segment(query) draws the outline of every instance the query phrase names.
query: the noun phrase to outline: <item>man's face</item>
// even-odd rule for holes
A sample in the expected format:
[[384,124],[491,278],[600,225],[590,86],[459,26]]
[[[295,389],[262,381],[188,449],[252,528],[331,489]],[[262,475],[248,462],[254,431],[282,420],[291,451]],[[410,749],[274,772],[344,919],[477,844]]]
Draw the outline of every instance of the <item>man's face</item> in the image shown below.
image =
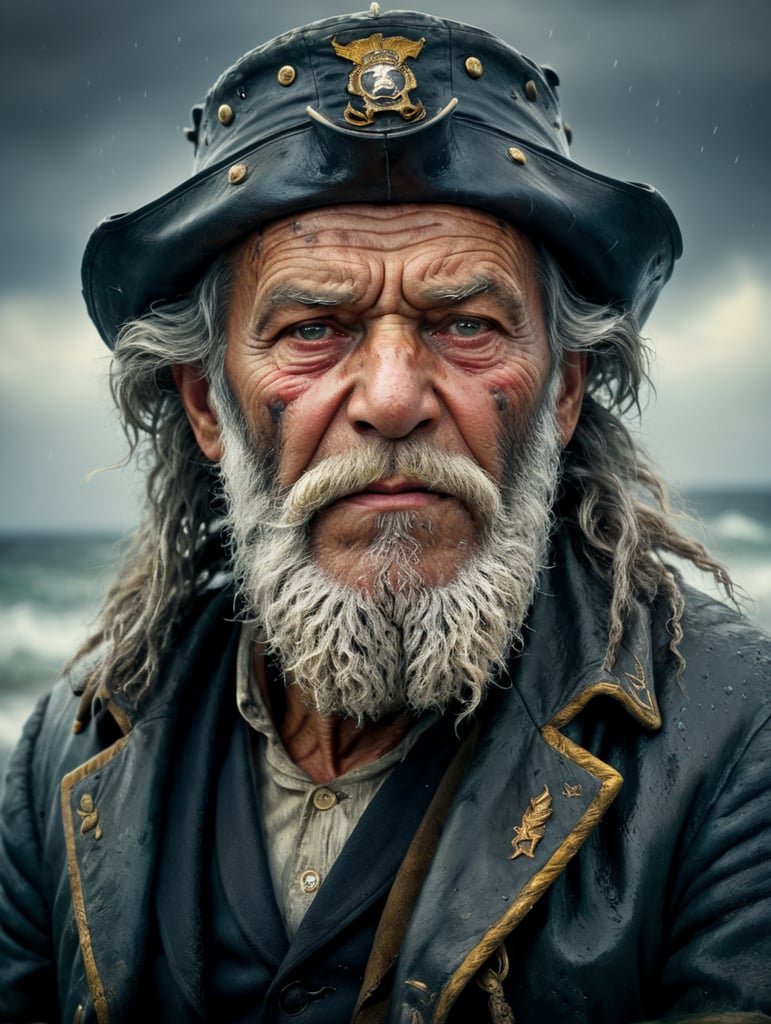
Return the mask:
[[583,391],[583,363],[574,356],[552,374],[531,246],[524,237],[492,217],[458,207],[351,207],[322,210],[271,225],[238,251],[229,317],[226,368],[230,392],[210,396],[199,367],[176,367],[175,377],[199,443],[209,458],[222,461],[222,477],[235,552],[234,567],[247,608],[263,627],[265,638],[289,679],[321,713],[376,721],[392,711],[456,708],[464,715],[480,705],[490,679],[503,670],[511,644],[518,642],[546,550],[561,445],[572,433]]
[[[523,424],[537,409],[551,365],[531,243],[511,226],[479,211],[449,206],[354,206],[322,209],[275,222],[249,239],[238,252],[228,323],[227,376],[251,433],[261,447],[276,449],[279,488],[288,488],[327,457],[365,447],[375,440],[393,444],[413,440],[470,458],[496,481],[505,480],[504,437],[510,424]],[[480,525],[477,511],[452,495],[431,489],[431,480],[396,473],[342,497],[316,516],[310,536],[315,563],[339,582],[366,588],[378,568],[371,549],[385,517],[397,512],[412,513],[419,544],[419,572],[427,586],[440,586],[454,577],[474,549]],[[557,403],[558,427],[564,441],[572,431],[581,382],[571,366]]]

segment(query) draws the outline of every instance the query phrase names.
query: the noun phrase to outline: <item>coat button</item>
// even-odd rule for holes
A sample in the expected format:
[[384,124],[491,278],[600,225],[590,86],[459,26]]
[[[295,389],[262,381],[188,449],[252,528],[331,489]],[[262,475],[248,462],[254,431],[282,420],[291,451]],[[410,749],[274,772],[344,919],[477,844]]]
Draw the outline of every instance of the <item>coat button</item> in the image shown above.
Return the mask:
[[310,1002],[309,993],[307,987],[301,982],[297,981],[290,983],[283,988],[280,993],[278,1002],[281,1010],[289,1016],[293,1016],[301,1014],[308,1006]]
[[335,988],[331,986],[323,986],[314,990],[308,988],[303,982],[295,981],[286,985],[279,993],[278,1002],[280,1010],[287,1016],[296,1016],[301,1014],[307,1009],[311,1002],[321,1000],[335,993]]

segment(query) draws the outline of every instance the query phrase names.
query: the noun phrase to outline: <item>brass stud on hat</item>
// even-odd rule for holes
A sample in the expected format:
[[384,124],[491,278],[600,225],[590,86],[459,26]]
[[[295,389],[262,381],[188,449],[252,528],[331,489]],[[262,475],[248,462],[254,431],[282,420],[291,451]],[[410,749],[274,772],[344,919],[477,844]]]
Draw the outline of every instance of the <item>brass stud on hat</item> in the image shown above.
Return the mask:
[[235,185],[244,181],[247,175],[247,168],[245,164],[235,164],[230,167],[228,173],[228,180],[230,184]]
[[465,69],[469,76],[474,79],[477,79],[481,77],[483,73],[483,69],[481,61],[476,57],[471,56],[466,59],[465,64]]
[[508,155],[511,160],[516,163],[524,166],[528,160],[520,148],[512,147],[508,149]]
[[525,93],[527,97],[530,101],[535,101],[537,98],[537,90],[535,82],[532,80],[528,80],[525,85]]
[[217,115],[219,122],[225,126],[230,125],[234,119],[234,113],[231,107],[227,104],[222,104],[218,109]]
[[284,65],[279,70],[277,76],[278,82],[283,86],[288,86],[292,84],[296,77],[296,69],[290,65]]

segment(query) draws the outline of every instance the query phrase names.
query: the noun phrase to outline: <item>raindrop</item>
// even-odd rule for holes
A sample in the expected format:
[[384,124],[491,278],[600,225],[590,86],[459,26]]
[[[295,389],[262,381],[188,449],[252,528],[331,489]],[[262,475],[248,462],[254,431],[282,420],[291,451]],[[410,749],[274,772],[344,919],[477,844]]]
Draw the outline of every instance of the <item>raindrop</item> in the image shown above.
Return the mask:
[[684,723],[682,721],[678,721],[677,726],[678,731],[683,732],[684,732],[686,727]]
[[618,65],[618,59],[614,59],[614,61],[612,67],[614,70]]
[[718,130],[718,125],[715,125],[713,129],[712,134],[713,136],[717,134]]
[[724,692],[727,694],[731,694],[733,691],[733,686],[727,684],[724,688]]
[[739,160],[739,156],[738,154],[735,158],[734,163],[735,165],[738,164]]

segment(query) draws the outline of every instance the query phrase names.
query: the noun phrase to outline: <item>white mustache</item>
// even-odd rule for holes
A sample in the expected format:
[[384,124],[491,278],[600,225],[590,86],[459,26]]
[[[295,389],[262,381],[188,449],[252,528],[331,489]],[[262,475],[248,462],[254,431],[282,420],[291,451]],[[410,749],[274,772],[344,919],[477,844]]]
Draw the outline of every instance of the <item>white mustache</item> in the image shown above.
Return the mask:
[[422,442],[389,443],[381,441],[328,457],[307,471],[293,484],[284,497],[280,525],[286,526],[303,525],[317,512],[341,498],[365,489],[375,482],[391,477],[400,476],[416,481],[428,490],[447,494],[458,499],[477,517],[489,522],[499,512],[502,503],[499,489],[494,479],[469,457],[459,453],[447,452]]

